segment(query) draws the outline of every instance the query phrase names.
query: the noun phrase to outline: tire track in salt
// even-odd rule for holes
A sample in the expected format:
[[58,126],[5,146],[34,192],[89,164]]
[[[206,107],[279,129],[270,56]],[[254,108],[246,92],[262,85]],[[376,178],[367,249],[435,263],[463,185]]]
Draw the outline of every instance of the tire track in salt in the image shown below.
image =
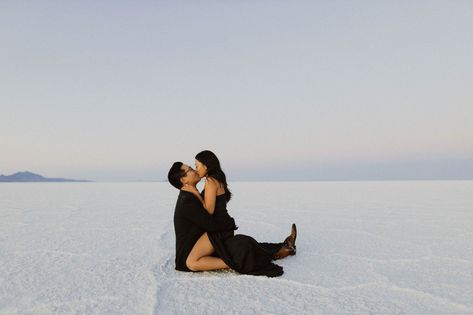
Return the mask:
[[160,314],[160,305],[162,304],[160,298],[168,285],[170,285],[172,281],[170,273],[174,271],[172,264],[174,259],[174,232],[171,220],[170,223],[165,225],[166,227],[163,232],[158,238],[160,247],[163,251],[163,257],[153,269],[152,274],[154,275],[155,285],[155,289],[153,293],[153,307],[152,312],[150,309],[150,313],[155,314]]

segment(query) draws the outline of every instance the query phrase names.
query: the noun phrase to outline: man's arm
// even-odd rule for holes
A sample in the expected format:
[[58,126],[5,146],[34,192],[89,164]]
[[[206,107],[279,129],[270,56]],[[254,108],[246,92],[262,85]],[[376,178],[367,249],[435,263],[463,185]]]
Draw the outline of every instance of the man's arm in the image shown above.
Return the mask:
[[192,201],[190,198],[186,198],[183,203],[183,208],[181,214],[187,219],[191,221],[206,231],[210,232],[217,231],[231,231],[236,229],[235,220],[227,214],[225,215],[210,215],[200,202],[196,199]]

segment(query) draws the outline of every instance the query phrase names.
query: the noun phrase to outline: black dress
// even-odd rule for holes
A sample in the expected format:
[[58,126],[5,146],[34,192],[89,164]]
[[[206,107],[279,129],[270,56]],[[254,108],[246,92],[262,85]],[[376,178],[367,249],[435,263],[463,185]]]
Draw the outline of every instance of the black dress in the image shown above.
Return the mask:
[[[235,235],[233,231],[208,231],[209,238],[215,250],[214,256],[219,257],[231,268],[236,271],[243,274],[258,275],[264,275],[270,277],[275,277],[283,274],[283,267],[272,263],[274,254],[283,246],[283,243],[259,243],[253,238],[249,236],[241,234]],[[213,215],[217,217],[225,217],[229,216],[226,206],[226,200],[225,195],[219,195],[216,199],[215,211]]]
[[199,238],[206,232],[215,232],[232,231],[236,228],[234,219],[229,216],[227,212],[219,212],[224,215],[210,215],[205,209],[200,201],[190,192],[181,190],[177,200],[174,215],[174,225],[176,240],[176,246],[175,269],[182,271],[190,271],[186,265],[187,258],[193,247]]

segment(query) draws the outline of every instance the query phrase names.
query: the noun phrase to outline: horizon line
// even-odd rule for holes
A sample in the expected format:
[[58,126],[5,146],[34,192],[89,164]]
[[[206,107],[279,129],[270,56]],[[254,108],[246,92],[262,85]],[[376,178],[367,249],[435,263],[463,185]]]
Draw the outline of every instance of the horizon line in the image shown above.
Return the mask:
[[[254,183],[261,182],[396,182],[419,181],[473,181],[473,178],[435,178],[431,179],[421,178],[410,179],[306,179],[268,180],[263,179],[253,180],[234,180],[228,181],[229,183],[236,182],[249,182],[247,183],[256,182]],[[0,182],[0,184],[21,183],[58,184],[56,183],[65,184],[97,183],[167,183],[167,180],[88,180],[86,181],[68,181],[64,182],[56,181],[22,181]]]

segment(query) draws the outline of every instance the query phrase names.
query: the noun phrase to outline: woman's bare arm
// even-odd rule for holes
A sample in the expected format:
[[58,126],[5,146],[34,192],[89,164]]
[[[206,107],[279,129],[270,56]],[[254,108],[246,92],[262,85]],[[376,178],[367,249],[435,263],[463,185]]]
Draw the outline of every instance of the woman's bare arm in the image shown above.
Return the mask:
[[201,196],[197,188],[189,185],[187,185],[184,189],[194,194],[202,203],[207,212],[212,215],[215,211],[216,199],[218,191],[219,182],[214,179],[209,177],[206,181],[204,189],[205,190],[204,199]]
[[205,209],[211,214],[213,214],[215,210],[216,200],[218,189],[219,182],[216,180],[210,177],[208,177],[205,184],[204,202],[203,204]]

